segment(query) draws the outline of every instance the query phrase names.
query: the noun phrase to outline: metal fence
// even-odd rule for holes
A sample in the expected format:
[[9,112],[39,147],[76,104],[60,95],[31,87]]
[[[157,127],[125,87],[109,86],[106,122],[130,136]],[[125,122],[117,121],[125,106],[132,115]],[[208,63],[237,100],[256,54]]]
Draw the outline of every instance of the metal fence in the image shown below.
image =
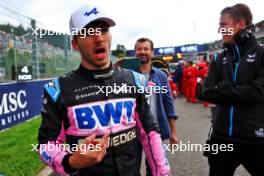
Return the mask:
[[[0,6],[0,25],[7,25],[12,26],[5,30],[0,29],[0,82],[8,82],[15,80],[14,73],[17,66],[33,66],[33,79],[49,78],[58,76],[66,73],[74,69],[78,66],[80,62],[80,58],[79,53],[73,51],[70,47],[70,39],[69,35],[62,34],[58,37],[56,32],[54,38],[51,37],[47,40],[38,34],[34,33],[34,30],[41,29],[41,23],[33,19],[24,16],[6,7]],[[19,36],[17,30],[20,25],[25,29],[26,33]],[[53,38],[60,46],[53,45]]]

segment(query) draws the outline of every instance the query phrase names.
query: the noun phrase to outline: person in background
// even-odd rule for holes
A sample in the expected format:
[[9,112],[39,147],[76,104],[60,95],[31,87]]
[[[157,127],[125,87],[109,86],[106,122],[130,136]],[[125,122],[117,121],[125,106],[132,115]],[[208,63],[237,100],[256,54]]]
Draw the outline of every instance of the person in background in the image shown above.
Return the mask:
[[187,82],[188,78],[187,77],[188,64],[185,60],[183,63],[183,74],[181,82],[182,82],[182,87],[183,93],[185,96],[185,98],[187,98],[186,95],[187,86]]
[[168,70],[169,69],[160,69],[166,74],[168,81],[171,91],[171,93],[174,99],[176,98],[176,93],[179,97],[180,95],[180,93],[178,89],[177,88],[176,82],[175,84],[170,73]]
[[236,4],[222,10],[220,14],[219,26],[222,36],[224,45],[224,49],[222,53],[216,54],[211,63],[208,74],[204,82],[204,87],[202,93],[202,98],[206,101],[216,104],[216,110],[213,122],[213,129],[210,140],[211,145],[225,146],[229,148],[228,150],[219,150],[217,154],[208,153],[208,160],[210,168],[209,176],[233,176],[237,167],[242,164],[249,173],[254,176],[263,176],[264,172],[264,50],[263,46],[258,45],[257,41],[254,35],[254,26],[252,22],[253,16],[249,7],[244,4]]
[[185,71],[186,76],[185,74],[185,76],[187,80],[185,81],[187,82],[186,85],[186,96],[187,102],[189,102],[196,103],[197,101],[196,97],[197,81],[198,72],[195,66],[194,66],[192,61],[188,61],[188,66],[186,70]]
[[[151,92],[148,97],[151,111],[152,115],[153,113],[154,119],[158,122],[161,132],[161,136],[163,140],[170,139],[170,144],[176,144],[178,140],[176,130],[176,119],[178,118],[175,112],[175,108],[168,81],[167,77],[165,73],[159,69],[154,67],[151,62],[153,56],[154,48],[153,43],[150,39],[146,38],[139,38],[135,44],[135,52],[136,56],[139,60],[140,64],[136,71],[144,75],[148,83],[148,88],[150,88],[156,86],[158,89],[163,87],[167,89],[165,93],[159,92]],[[147,176],[151,175],[151,174],[148,162],[146,162],[147,168]]]
[[184,63],[183,61],[179,61],[177,67],[176,65],[175,74],[174,80],[175,80],[174,82],[176,83],[178,92],[179,92],[178,94],[179,96],[183,95],[182,81],[183,77]]
[[[205,57],[204,57],[200,58],[199,64],[198,62],[196,65],[196,67],[198,71],[198,76],[200,89],[198,90],[201,90],[206,76],[208,72],[208,63],[206,61]],[[205,101],[204,101],[203,105],[205,106],[203,107],[208,107],[209,105],[209,103]],[[200,97],[201,91],[199,91],[199,93],[198,97]]]

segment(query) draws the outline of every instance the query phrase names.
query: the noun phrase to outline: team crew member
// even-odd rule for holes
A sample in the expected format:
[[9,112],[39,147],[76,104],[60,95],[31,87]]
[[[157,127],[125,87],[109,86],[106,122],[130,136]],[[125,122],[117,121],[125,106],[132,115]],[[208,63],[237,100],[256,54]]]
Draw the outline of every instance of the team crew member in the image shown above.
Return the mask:
[[264,58],[263,47],[259,46],[253,34],[254,28],[252,24],[252,14],[248,6],[244,4],[237,4],[233,6],[224,8],[221,12],[220,21],[220,27],[219,31],[222,31],[224,46],[224,51],[220,55],[216,55],[211,64],[208,75],[205,80],[203,94],[203,99],[216,104],[216,110],[213,125],[213,132],[211,138],[211,143],[220,145],[223,144],[227,145],[232,143],[234,151],[220,151],[216,154],[211,154],[208,159],[210,167],[210,176],[232,176],[239,165],[242,164],[252,176],[262,176],[264,172],[264,81]]
[[[160,88],[160,90],[166,89],[166,92],[158,91],[160,92],[154,92],[154,91],[149,94],[148,101],[150,105],[150,109],[155,119],[158,123],[161,131],[161,136],[163,140],[170,139],[170,144],[176,144],[178,139],[177,140],[176,127],[176,121],[177,117],[175,112],[175,108],[173,103],[173,99],[169,85],[167,77],[165,73],[159,69],[152,66],[151,60],[153,56],[154,47],[153,43],[150,39],[146,38],[141,38],[136,41],[135,47],[136,57],[139,58],[140,64],[136,71],[143,74],[148,82],[148,87],[152,90],[158,90],[156,89],[151,89],[151,87],[156,86]],[[147,161],[147,175],[151,175],[149,166]]]
[[186,94],[187,86],[187,80],[188,80],[187,76],[188,66],[187,62],[184,62],[183,65],[183,73],[182,82],[182,86],[183,92],[186,98],[187,98]]
[[[196,64],[196,65],[198,72],[198,76],[200,80],[201,86],[203,85],[206,75],[207,77],[208,69],[208,65],[204,57],[203,56],[200,60],[200,62]],[[208,107],[209,103],[208,105],[208,102],[204,101],[204,107]],[[201,93],[199,90],[199,97],[200,97],[200,93]],[[202,89],[198,89],[200,90]]]
[[[81,63],[78,69],[54,80],[45,86],[44,91],[42,115],[42,120],[39,132],[38,138],[40,146],[39,150],[40,158],[57,172],[63,174],[67,174],[89,176],[120,176],[125,174],[128,176],[140,176],[140,169],[142,145],[146,154],[153,175],[158,176],[165,175],[170,176],[170,169],[164,154],[158,126],[150,112],[144,93],[141,93],[138,89],[145,86],[144,76],[134,72],[117,68],[113,68],[109,58],[111,42],[111,35],[108,27],[114,26],[115,22],[105,14],[103,10],[98,7],[92,6],[84,6],[72,13],[70,21],[70,27],[71,33],[79,32],[73,36],[72,45],[74,49],[80,52],[81,58]],[[61,127],[65,132],[66,142],[71,147],[67,150],[62,149],[56,141],[60,137]],[[125,86],[133,86],[137,91],[119,91],[113,86]],[[100,32],[92,35],[89,31]],[[109,91],[111,87],[116,91]],[[138,139],[142,142],[140,146]]]
[[203,80],[204,80],[208,72],[208,66],[206,62],[205,58],[201,58],[199,63],[196,64],[196,65],[198,72],[198,76]]
[[186,85],[186,98],[188,102],[196,103],[197,102],[196,97],[197,81],[198,72],[196,68],[196,67],[193,66],[193,62],[191,61],[189,61],[188,64],[188,66],[185,72],[186,75],[185,76],[187,80],[185,81],[187,82]]

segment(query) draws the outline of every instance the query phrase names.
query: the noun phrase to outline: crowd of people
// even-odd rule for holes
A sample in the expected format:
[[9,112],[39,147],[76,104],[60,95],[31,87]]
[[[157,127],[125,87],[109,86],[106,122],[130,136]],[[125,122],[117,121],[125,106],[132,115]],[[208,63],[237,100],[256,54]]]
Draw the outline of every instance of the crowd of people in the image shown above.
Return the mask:
[[[1,50],[2,51],[9,48],[15,48],[19,51],[21,52],[23,51],[32,52],[32,41],[31,34],[29,34],[26,36],[19,36],[3,31],[0,30],[0,54],[2,53]],[[63,55],[64,54],[64,50],[58,47],[56,47],[46,41],[42,40],[39,40],[37,44],[38,50],[39,52],[44,54],[49,55],[54,53]]]
[[[202,86],[208,71],[208,63],[204,57],[201,57],[198,63],[194,64],[193,61],[179,61],[179,63],[176,68],[175,72],[173,76],[173,80],[176,84],[177,86],[176,91],[179,97],[184,96],[186,97],[186,101],[189,102],[193,103],[197,103],[200,95]],[[206,102],[205,101],[204,106],[204,107],[208,107],[208,103]]]

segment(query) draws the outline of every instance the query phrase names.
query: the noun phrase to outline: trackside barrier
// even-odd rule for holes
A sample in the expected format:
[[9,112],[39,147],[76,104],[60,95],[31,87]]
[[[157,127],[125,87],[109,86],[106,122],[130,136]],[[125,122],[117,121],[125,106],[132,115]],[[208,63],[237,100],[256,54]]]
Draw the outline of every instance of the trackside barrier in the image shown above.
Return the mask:
[[34,80],[36,81],[31,81],[15,83],[0,84],[0,131],[12,127],[16,125],[24,122],[40,114],[42,106],[42,102],[41,97],[43,92],[43,88],[44,84],[50,80]]

